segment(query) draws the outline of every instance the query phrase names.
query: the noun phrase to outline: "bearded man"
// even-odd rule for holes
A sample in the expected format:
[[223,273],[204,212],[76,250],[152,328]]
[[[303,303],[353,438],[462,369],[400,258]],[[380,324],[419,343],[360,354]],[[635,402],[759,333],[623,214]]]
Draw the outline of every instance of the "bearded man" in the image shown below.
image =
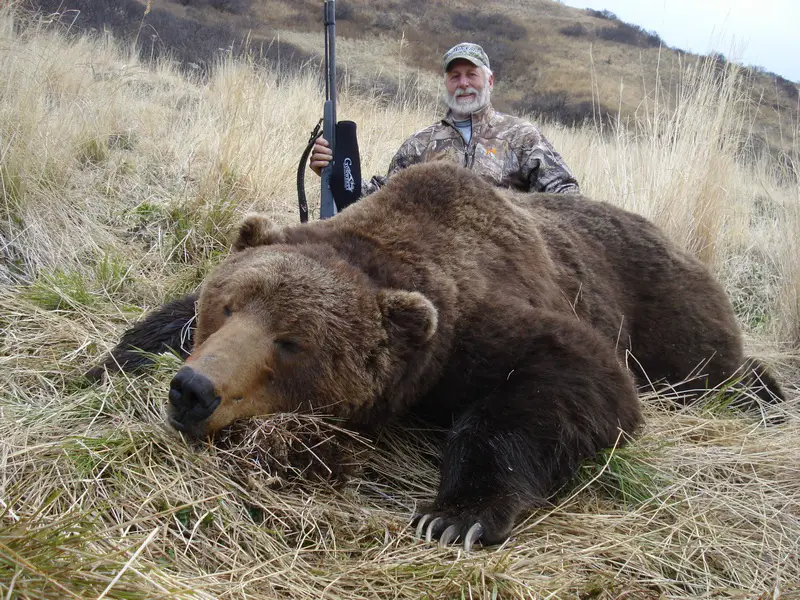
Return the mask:
[[[448,112],[442,120],[414,134],[405,141],[393,158],[386,176],[374,176],[370,181],[362,180],[362,196],[372,193],[381,187],[396,172],[414,164],[436,160],[448,160],[474,171],[496,185],[526,191],[578,194],[580,190],[576,179],[559,154],[534,125],[523,119],[498,112],[490,105],[494,79],[488,56],[480,45],[465,42],[458,44],[446,52],[443,58],[444,77]],[[310,168],[318,175],[331,161],[331,151],[325,138],[319,138],[312,149]]]

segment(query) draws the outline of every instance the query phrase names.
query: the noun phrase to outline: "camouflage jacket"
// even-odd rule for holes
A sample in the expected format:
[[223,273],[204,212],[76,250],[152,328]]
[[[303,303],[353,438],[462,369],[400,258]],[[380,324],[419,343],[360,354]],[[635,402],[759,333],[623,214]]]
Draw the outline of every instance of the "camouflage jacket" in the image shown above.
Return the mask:
[[386,176],[375,176],[370,181],[362,180],[362,197],[372,193],[384,185],[389,177],[400,170],[417,163],[439,160],[448,160],[469,168],[499,186],[529,191],[578,194],[580,190],[577,181],[559,154],[545,137],[528,121],[498,112],[489,105],[472,116],[472,137],[468,144],[453,123],[451,112],[442,120],[414,134],[404,142],[393,158]]

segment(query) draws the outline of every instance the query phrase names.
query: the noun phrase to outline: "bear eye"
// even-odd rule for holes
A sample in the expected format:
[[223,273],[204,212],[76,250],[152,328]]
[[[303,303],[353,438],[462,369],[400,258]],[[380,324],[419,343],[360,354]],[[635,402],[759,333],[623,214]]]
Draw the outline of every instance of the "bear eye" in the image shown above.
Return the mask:
[[291,339],[285,338],[279,338],[274,340],[274,344],[278,349],[280,351],[287,354],[295,355],[300,353],[303,349],[301,345],[296,341]]
[[232,315],[232,311],[230,307],[229,306],[225,306],[223,309],[223,313],[225,317],[229,317]]

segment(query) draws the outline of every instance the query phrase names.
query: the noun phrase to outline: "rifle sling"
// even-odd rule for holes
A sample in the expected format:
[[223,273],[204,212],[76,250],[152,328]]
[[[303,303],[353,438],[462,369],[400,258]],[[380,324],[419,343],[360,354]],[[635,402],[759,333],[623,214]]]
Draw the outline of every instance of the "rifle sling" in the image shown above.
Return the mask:
[[307,223],[309,214],[307,200],[305,192],[305,174],[306,164],[314,144],[322,134],[321,128],[322,120],[321,118],[310,135],[307,145],[302,154],[297,171],[297,188],[300,219],[300,223]]

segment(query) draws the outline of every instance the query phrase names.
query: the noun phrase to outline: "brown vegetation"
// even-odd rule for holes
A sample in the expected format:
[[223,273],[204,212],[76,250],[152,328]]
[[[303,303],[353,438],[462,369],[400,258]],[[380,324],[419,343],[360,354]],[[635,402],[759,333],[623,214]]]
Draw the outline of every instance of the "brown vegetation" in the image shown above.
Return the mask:
[[[679,84],[678,73],[699,57],[665,46],[657,34],[620,20],[611,11],[579,10],[548,0],[504,0],[487,5],[471,0],[337,0],[338,35],[358,43],[369,43],[377,51],[370,62],[344,45],[338,56],[365,93],[393,99],[403,87],[398,72],[438,74],[440,55],[454,43],[467,39],[485,45],[499,82],[495,97],[498,108],[557,120],[568,124],[634,115],[642,98],[652,94],[652,82],[669,89]],[[317,60],[322,49],[321,8],[317,0],[272,0],[263,3],[250,0],[164,0],[143,17],[145,0],[110,0],[100,3],[83,0],[29,0],[49,12],[63,11],[62,21],[83,29],[108,27],[127,40],[137,38],[144,58],[169,52],[183,64],[202,69],[221,53],[243,54],[294,70]],[[798,121],[798,85],[776,74],[754,67],[738,72],[745,79],[752,131],[778,154],[792,150],[785,131]],[[419,78],[424,96],[435,99],[440,92],[436,79]],[[399,53],[389,49],[394,43],[403,49]]]
[[[787,391],[786,424],[771,428],[732,413],[713,394],[699,407],[672,410],[669,398],[643,395],[646,427],[634,443],[589,462],[548,508],[532,512],[501,549],[463,554],[418,542],[407,522],[436,486],[437,437],[408,426],[383,432],[366,455],[335,446],[321,450],[325,460],[357,463],[345,486],[331,480],[309,452],[338,432],[330,423],[281,420],[233,436],[230,446],[192,446],[163,427],[165,398],[178,361],[162,355],[154,372],[134,378],[118,375],[91,387],[79,377],[143,311],[194,288],[227,252],[230,229],[245,213],[258,209],[282,225],[298,221],[293,172],[311,126],[319,118],[322,93],[316,71],[292,73],[225,59],[198,79],[161,60],[150,65],[106,35],[66,38],[41,24],[25,22],[4,9],[0,14],[0,358],[0,596],[10,598],[226,598],[619,598],[790,598],[800,593],[800,393],[797,352],[800,342],[800,189],[796,121],[787,130],[788,162],[777,162],[747,134],[753,121],[744,110],[757,93],[731,64],[673,71],[681,92],[638,74],[648,93],[638,96],[629,127],[568,127],[545,121],[541,127],[574,169],[585,193],[646,215],[715,270],[732,299],[751,354],[766,357]],[[440,107],[408,92],[405,103],[379,103],[353,91],[354,73],[345,72],[341,116],[358,121],[364,173],[383,173],[402,139],[433,120]],[[365,84],[387,77],[404,91],[409,81],[429,81],[398,58],[432,60],[427,48],[392,31],[392,36],[342,41],[343,57],[359,57]],[[317,1],[272,3],[272,17],[308,23],[308,33],[283,31],[297,46],[318,52]],[[509,17],[536,14],[540,22],[564,13],[556,2],[508,2]],[[595,63],[601,49],[623,73],[621,46],[595,45]],[[414,19],[397,4],[396,10],[371,15],[389,20]],[[407,5],[430,12],[456,3],[418,1]],[[550,85],[561,72],[543,64],[541,75]],[[584,59],[576,68],[591,81],[591,65]],[[309,178],[308,198],[317,197],[317,179]],[[530,40],[538,38],[536,19],[529,21]],[[267,448],[272,462],[247,450]],[[580,22],[609,24],[579,12]],[[569,39],[550,28],[551,41]],[[642,48],[644,63],[656,55]],[[323,477],[294,477],[304,471]]]

